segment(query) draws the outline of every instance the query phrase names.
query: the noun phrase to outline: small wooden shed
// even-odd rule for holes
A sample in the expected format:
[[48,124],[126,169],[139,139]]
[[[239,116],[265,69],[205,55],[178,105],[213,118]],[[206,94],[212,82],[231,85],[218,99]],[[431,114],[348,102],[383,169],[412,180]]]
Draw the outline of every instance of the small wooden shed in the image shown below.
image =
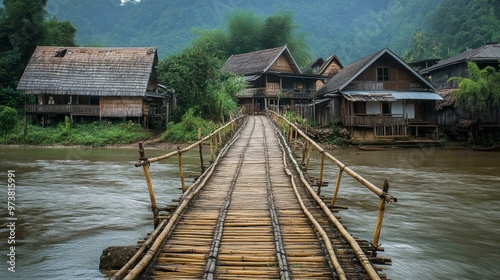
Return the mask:
[[26,104],[26,113],[39,116],[63,115],[74,116],[106,118],[136,118],[143,122],[145,127],[163,123],[166,116],[167,96],[162,93],[163,88],[158,85],[155,67],[158,62],[157,50],[153,47],[133,48],[60,47],[46,46],[38,46],[34,52],[18,84],[17,89],[24,91],[26,95],[36,95],[36,104]]

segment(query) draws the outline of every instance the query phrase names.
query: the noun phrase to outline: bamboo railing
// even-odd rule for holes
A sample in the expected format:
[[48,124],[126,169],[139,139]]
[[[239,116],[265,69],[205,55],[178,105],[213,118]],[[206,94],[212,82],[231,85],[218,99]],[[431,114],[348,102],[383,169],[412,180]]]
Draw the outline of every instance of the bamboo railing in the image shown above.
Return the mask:
[[182,157],[183,153],[189,152],[191,150],[197,148],[199,149],[199,153],[201,169],[202,174],[205,170],[203,155],[203,144],[208,141],[210,146],[210,153],[211,161],[213,161],[216,154],[217,154],[224,143],[228,138],[228,133],[233,133],[240,124],[243,119],[243,114],[222,126],[210,134],[202,138],[201,137],[201,127],[198,131],[198,141],[184,148],[177,147],[177,150],[157,157],[150,158],[146,158],[144,148],[142,143],[139,143],[139,153],[140,157],[138,162],[134,165],[137,167],[143,167],[145,177],[150,197],[154,221],[154,228],[157,228],[159,221],[159,213],[149,170],[150,164],[156,162],[168,159],[174,156],[178,156],[178,167],[182,190],[184,194],[188,189],[185,182],[185,178],[183,170]]
[[[334,191],[330,207],[334,207],[338,194],[343,173],[347,174],[376,195],[379,199],[379,207],[377,221],[375,227],[372,243],[373,248],[377,250],[381,244],[378,244],[384,216],[385,206],[388,203],[394,203],[398,200],[388,193],[389,187],[387,180],[384,181],[383,190],[376,186],[348,167],[325,150],[302,131],[294,124],[282,116],[273,111],[267,111],[269,115],[273,120],[282,130],[290,145],[293,146],[293,151],[290,151],[291,155],[296,150],[299,137],[301,137],[303,142],[301,162],[303,166],[303,169],[306,173],[309,166],[311,156],[314,149],[318,151],[320,155],[320,160],[318,186],[316,193],[312,193],[313,197],[316,196],[319,201],[319,196],[321,192],[321,187],[325,185],[323,181],[324,174],[325,158],[338,167],[338,172]],[[324,208],[328,208],[322,200],[317,202]],[[310,186],[308,182],[305,178],[301,178],[304,184]],[[339,222],[338,226],[343,227]],[[349,237],[349,232],[345,231]]]
[[[225,140],[229,139],[228,135],[228,129],[233,135],[244,120],[244,115],[240,115],[226,124],[205,137],[201,138],[201,130],[198,131],[198,137],[200,140],[184,148],[178,147],[177,151],[149,159],[145,157],[144,147],[142,143],[139,144],[139,152],[140,156],[139,160],[135,165],[136,167],[143,166],[145,176],[150,196],[154,220],[155,229],[131,259],[118,271],[109,279],[115,280],[120,279],[134,279],[144,270],[156,253],[158,249],[171,231],[181,214],[188,205],[191,200],[197,193],[199,189],[195,189],[199,185],[204,185],[213,171],[213,167],[221,156],[223,156],[227,149],[223,144]],[[203,158],[202,145],[209,140],[211,159],[213,164],[207,169],[202,165],[202,174],[199,179],[193,185],[188,188],[182,183],[183,195],[179,205],[170,218],[159,223],[158,210],[149,172],[149,168],[150,164],[158,161],[164,160],[177,155],[179,159],[179,172],[182,182],[184,182],[182,167],[182,154],[189,151],[199,146],[200,152],[200,162],[203,162]],[[214,155],[220,151],[216,159]]]

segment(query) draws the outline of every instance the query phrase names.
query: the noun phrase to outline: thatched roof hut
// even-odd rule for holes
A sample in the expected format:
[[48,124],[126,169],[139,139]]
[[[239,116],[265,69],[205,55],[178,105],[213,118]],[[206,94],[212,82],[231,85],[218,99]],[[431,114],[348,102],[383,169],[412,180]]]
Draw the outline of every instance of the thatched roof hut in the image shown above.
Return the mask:
[[109,96],[144,96],[148,92],[156,92],[156,78],[153,73],[155,64],[158,60],[157,49],[152,47],[144,48],[102,48],[80,47],[60,47],[38,46],[33,54],[18,84],[17,89],[29,94],[76,95]]

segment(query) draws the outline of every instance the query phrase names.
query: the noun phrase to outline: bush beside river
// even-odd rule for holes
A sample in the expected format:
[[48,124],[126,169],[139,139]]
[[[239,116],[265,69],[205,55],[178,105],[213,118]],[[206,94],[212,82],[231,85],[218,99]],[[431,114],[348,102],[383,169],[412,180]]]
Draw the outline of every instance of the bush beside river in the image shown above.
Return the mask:
[[64,146],[77,145],[84,146],[101,147],[109,145],[120,145],[133,143],[142,140],[146,140],[152,137],[152,133],[143,129],[141,125],[131,121],[114,123],[114,122],[103,121],[101,122],[96,122],[77,124],[72,125],[68,122],[60,123],[56,125],[43,127],[29,124],[27,129],[29,133],[24,137],[24,127],[22,122],[18,122],[12,131],[0,136],[0,144],[9,145],[60,145]]

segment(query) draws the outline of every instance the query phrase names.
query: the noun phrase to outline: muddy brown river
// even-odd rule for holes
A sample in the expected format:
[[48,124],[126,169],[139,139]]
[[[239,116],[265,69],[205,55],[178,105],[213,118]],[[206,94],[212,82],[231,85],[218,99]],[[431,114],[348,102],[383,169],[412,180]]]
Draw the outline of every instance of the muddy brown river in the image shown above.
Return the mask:
[[[134,244],[152,229],[152,214],[148,211],[149,199],[142,169],[133,167],[139,153],[134,149],[0,148],[0,178],[3,188],[0,192],[0,217],[2,226],[0,230],[0,279],[105,279],[98,269],[101,251],[108,246]],[[491,279],[500,277],[500,153],[430,149],[400,149],[381,151],[362,151],[347,149],[330,152],[361,175],[381,187],[384,179],[389,180],[391,193],[398,198],[398,204],[387,206],[380,242],[386,250],[379,254],[392,259],[393,265],[386,268],[386,272],[391,279]],[[377,216],[378,198],[344,175],[337,204],[350,207],[340,213],[344,224],[353,235],[371,241]],[[177,158],[151,166],[153,184],[159,205],[169,204],[180,195],[177,165]],[[199,170],[196,153],[188,153],[183,160],[185,173],[195,175]],[[326,168],[325,179],[333,184],[321,192],[330,197],[337,170]],[[8,175],[10,169],[15,175],[15,194],[8,192]],[[9,213],[8,201],[13,195],[15,199],[14,213]],[[9,262],[12,258],[11,246],[15,247],[15,269]],[[156,150],[146,150],[148,157],[164,153]],[[16,229],[9,228],[13,221]],[[16,244],[9,244],[14,239]]]

